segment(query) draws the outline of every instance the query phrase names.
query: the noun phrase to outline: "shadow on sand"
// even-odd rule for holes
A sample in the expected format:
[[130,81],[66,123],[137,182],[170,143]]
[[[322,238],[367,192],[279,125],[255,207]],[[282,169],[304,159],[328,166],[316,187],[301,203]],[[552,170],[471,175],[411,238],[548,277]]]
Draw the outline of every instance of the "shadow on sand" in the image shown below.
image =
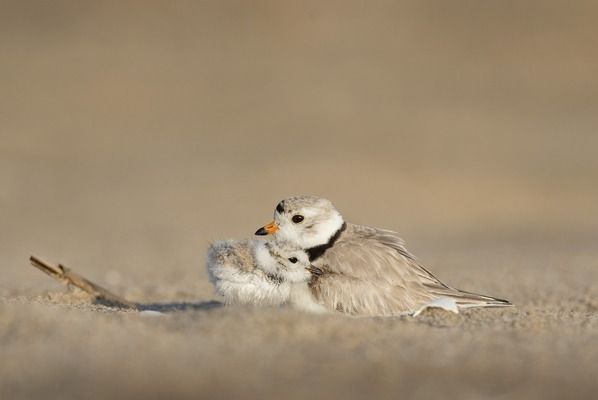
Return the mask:
[[59,282],[65,284],[70,289],[75,288],[87,294],[92,304],[100,305],[111,308],[118,309],[134,310],[142,312],[149,311],[164,313],[182,311],[205,311],[223,306],[224,304],[218,301],[213,300],[195,303],[191,302],[149,303],[144,304],[140,303],[132,302],[116,294],[67,268],[61,264],[53,265],[35,256],[32,256],[28,259],[33,266]]
[[218,301],[214,301],[196,302],[180,302],[162,303],[158,303],[136,304],[138,311],[154,311],[162,313],[176,312],[183,311],[204,311],[213,309],[218,308],[224,306],[224,303]]

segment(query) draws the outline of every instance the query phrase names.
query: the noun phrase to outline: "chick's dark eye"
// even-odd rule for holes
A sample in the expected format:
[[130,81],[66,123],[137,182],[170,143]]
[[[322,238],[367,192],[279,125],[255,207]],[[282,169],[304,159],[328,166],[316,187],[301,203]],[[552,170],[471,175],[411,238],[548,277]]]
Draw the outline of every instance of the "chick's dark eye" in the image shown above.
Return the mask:
[[292,257],[288,259],[290,262],[294,264],[298,262],[298,259],[294,257]]
[[297,214],[292,217],[292,221],[295,223],[299,223],[303,221],[304,219],[305,218],[301,215]]

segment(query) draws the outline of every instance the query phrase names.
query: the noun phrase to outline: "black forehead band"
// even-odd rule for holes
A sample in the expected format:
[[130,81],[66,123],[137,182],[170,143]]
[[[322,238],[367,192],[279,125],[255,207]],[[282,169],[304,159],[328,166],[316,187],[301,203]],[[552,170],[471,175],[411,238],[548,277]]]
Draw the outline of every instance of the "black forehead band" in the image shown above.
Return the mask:
[[284,212],[284,208],[283,201],[281,201],[281,203],[280,201],[276,207],[276,210],[277,212],[282,214]]

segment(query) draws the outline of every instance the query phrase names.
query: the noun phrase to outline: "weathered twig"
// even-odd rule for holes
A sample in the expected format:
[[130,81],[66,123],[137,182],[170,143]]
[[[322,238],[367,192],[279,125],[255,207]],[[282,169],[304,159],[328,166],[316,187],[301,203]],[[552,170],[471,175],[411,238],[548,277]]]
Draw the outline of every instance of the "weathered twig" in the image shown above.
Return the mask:
[[92,282],[73,272],[60,264],[56,267],[51,265],[36,257],[31,256],[30,261],[32,265],[56,280],[64,284],[74,286],[82,290],[90,295],[94,301],[105,305],[122,308],[133,309],[139,309],[135,303],[130,302],[123,298],[114,294],[106,289]]

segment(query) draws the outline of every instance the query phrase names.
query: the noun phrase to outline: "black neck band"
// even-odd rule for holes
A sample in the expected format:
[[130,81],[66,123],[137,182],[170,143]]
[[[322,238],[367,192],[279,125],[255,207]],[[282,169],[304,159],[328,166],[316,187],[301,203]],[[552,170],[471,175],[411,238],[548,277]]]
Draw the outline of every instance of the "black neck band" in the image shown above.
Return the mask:
[[334,234],[327,243],[307,249],[305,250],[309,257],[309,260],[312,261],[320,257],[330,248],[331,248],[338,239],[343,231],[348,227],[344,221],[343,224]]

